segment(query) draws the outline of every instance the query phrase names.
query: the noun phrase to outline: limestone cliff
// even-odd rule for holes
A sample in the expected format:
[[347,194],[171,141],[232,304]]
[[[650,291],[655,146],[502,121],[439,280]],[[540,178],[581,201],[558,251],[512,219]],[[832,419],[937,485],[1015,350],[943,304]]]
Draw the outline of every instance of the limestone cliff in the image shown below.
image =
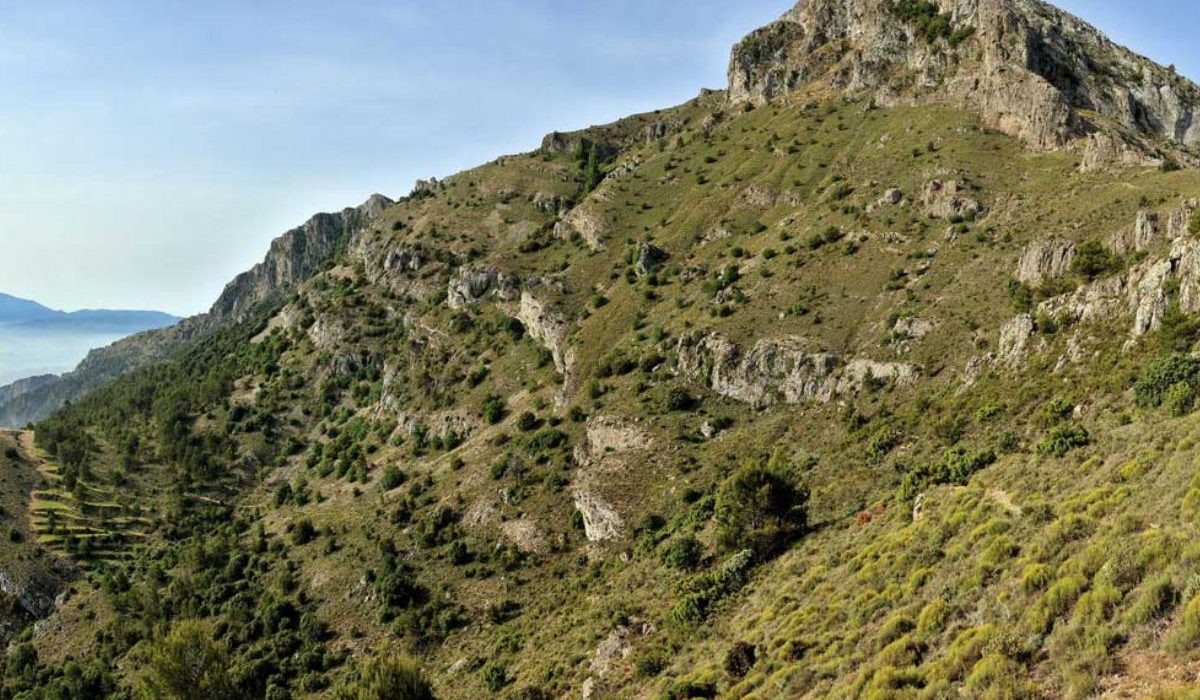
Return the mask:
[[1088,23],[1038,0],[803,0],[779,20],[750,34],[734,48],[729,69],[729,100],[734,104],[771,102],[791,96],[817,97],[831,93],[873,98],[880,103],[951,101],[979,112],[985,123],[1042,150],[1077,144],[1084,152],[1084,167],[1095,168],[1106,162],[1152,162],[1168,157],[1191,164],[1190,149],[1200,143],[1200,127],[1195,118],[1200,88],[1175,72],[1115,44]]

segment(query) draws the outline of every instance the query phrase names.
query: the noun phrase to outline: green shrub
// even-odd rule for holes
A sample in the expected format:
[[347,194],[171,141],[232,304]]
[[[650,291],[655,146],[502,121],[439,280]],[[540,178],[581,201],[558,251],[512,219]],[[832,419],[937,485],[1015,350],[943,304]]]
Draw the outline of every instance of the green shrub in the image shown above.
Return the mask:
[[380,481],[381,488],[385,491],[389,491],[396,488],[404,483],[406,476],[403,471],[393,464],[389,464],[385,468]]
[[1138,405],[1145,407],[1156,407],[1161,406],[1171,388],[1181,383],[1194,387],[1200,382],[1200,359],[1177,353],[1161,357],[1148,365],[1134,385],[1135,397]]
[[1076,424],[1059,425],[1050,430],[1044,438],[1036,444],[1037,453],[1044,456],[1052,455],[1060,458],[1074,449],[1090,445],[1090,435],[1086,429]]
[[748,674],[757,661],[757,650],[755,646],[746,642],[736,642],[728,651],[725,658],[724,667],[729,676],[733,678],[741,678]]
[[694,571],[702,561],[703,555],[703,549],[701,543],[694,536],[689,535],[678,537],[669,543],[662,553],[661,559],[664,564],[675,569],[685,571]]
[[517,428],[523,432],[529,432],[537,428],[540,424],[536,416],[531,411],[524,411],[518,416],[517,423]]
[[1094,241],[1087,241],[1078,246],[1071,263],[1071,268],[1073,272],[1082,276],[1088,280],[1092,280],[1118,268],[1118,261],[1101,243]]
[[137,681],[139,697],[169,700],[233,700],[241,697],[228,673],[229,661],[225,648],[214,641],[210,626],[194,621],[184,621],[175,625],[165,637],[152,645],[145,662],[144,671]]
[[505,414],[505,406],[504,402],[499,396],[491,395],[486,398],[483,405],[483,418],[490,424],[497,424],[502,420]]
[[1177,602],[1177,592],[1169,575],[1162,574],[1148,581],[1141,587],[1135,595],[1132,603],[1126,611],[1123,619],[1127,624],[1136,625],[1143,624],[1166,614]]
[[788,464],[776,456],[770,460],[749,460],[723,483],[717,491],[715,511],[718,541],[727,551],[748,547],[761,556],[767,556],[781,549],[806,530],[807,524],[809,489],[795,479]]
[[484,685],[490,692],[495,693],[501,690],[511,682],[507,669],[504,665],[494,661],[490,661],[484,665],[481,675]]
[[1048,585],[1052,577],[1051,569],[1045,564],[1039,563],[1034,563],[1025,567],[1020,580],[1021,588],[1027,593],[1031,593],[1042,590]]
[[1200,638],[1200,594],[1190,599],[1185,607],[1179,621],[1168,637],[1167,646],[1171,650],[1180,652],[1191,648]]
[[315,539],[317,532],[313,523],[309,518],[301,518],[295,525],[290,536],[294,545],[300,546],[308,543]]
[[995,463],[996,453],[990,450],[971,452],[962,447],[956,447],[946,451],[938,462],[922,464],[907,471],[904,475],[897,495],[900,500],[910,502],[927,487],[942,484],[965,484],[973,474]]
[[1163,405],[1173,416],[1183,416],[1191,413],[1195,406],[1196,390],[1191,384],[1182,381],[1174,384],[1168,389],[1163,399]]

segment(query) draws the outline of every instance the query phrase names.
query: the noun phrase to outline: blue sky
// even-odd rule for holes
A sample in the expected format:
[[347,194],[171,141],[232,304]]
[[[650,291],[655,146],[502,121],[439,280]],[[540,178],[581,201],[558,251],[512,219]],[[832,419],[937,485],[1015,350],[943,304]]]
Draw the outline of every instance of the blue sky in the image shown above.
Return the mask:
[[[774,18],[792,4],[789,0],[399,0],[388,2],[151,1],[27,2],[0,0],[0,289],[59,307],[152,307],[182,314],[204,310],[228,279],[260,258],[272,238],[316,212],[356,204],[377,190],[393,197],[407,192],[417,177],[442,176],[507,153],[529,150],[549,130],[575,128],[685,101],[703,87],[722,87],[729,47],[745,32]],[[1071,0],[1059,3],[1137,50],[1193,76],[1200,76],[1200,55],[1192,46],[1200,8],[1183,1]]]

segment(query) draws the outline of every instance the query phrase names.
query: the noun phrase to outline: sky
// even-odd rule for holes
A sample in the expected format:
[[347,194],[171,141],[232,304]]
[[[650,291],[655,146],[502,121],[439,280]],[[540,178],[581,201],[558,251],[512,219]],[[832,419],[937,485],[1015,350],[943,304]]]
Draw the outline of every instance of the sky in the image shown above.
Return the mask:
[[[780,15],[792,0],[423,0],[359,1],[131,0],[55,1],[0,0],[0,290],[60,308],[153,308],[185,316],[208,308],[227,281],[262,258],[273,238],[316,213],[358,204],[374,192],[400,197],[420,178],[448,175],[499,156],[533,149],[546,132],[582,127],[686,101],[704,87],[724,87],[729,47],[747,32]],[[1116,40],[1192,77],[1200,77],[1200,50],[1193,42],[1200,6],[1186,0],[1064,0],[1057,4],[1099,26]]]

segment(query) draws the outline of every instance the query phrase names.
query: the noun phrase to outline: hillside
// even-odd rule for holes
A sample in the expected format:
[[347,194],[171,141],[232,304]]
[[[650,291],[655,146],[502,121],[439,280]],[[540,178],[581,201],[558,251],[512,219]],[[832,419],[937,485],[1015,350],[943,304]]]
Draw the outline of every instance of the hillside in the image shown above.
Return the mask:
[[703,92],[683,105],[545,139],[539,148],[417,186],[409,196],[317,218],[277,241],[264,263],[232,283],[210,313],[116,350],[126,361],[83,388],[5,454],[31,479],[22,517],[41,555],[79,568],[56,579],[65,593],[9,646],[2,697],[375,698],[400,655],[413,658],[439,698],[1191,698],[1200,664],[1198,397],[1200,386],[1200,181],[1191,116],[1198,93],[1194,84],[1110,42],[1087,24],[1036,0],[808,0],[733,48],[728,90]]

